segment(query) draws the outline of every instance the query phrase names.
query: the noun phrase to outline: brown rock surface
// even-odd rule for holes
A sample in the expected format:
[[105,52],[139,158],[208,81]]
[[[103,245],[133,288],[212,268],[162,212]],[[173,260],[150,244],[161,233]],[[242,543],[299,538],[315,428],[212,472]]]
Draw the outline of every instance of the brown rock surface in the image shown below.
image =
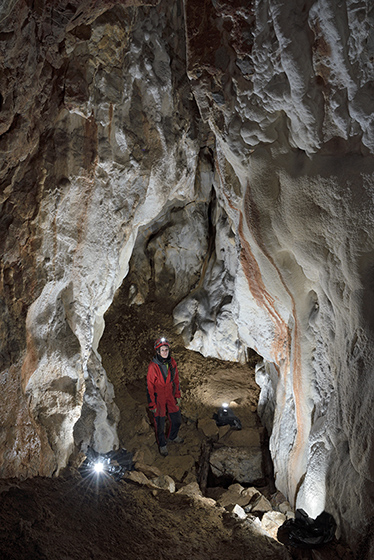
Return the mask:
[[217,500],[220,505],[224,507],[237,504],[243,507],[247,506],[251,503],[260,499],[261,495],[255,488],[245,488],[237,483],[230,486],[227,491],[222,494]]
[[2,529],[0,536],[0,552],[3,559],[29,560],[33,558],[47,558],[51,560],[61,560],[64,556],[74,560],[90,557],[101,558],[127,558],[133,560],[147,557],[151,560],[159,560],[161,552],[164,559],[171,560],[177,556],[181,559],[218,559],[223,557],[233,560],[246,555],[249,549],[253,559],[286,560],[291,558],[283,546],[270,544],[268,540],[234,522],[227,524],[217,508],[212,506],[205,497],[198,507],[194,500],[185,495],[158,490],[155,497],[151,490],[124,482],[114,483],[109,480],[104,484],[86,484],[79,478],[60,479],[37,478],[20,483],[0,481],[1,506],[0,511],[0,522]]
[[261,484],[265,477],[262,467],[262,451],[260,447],[242,448],[244,447],[222,447],[213,451],[210,457],[209,461],[214,475],[219,478],[235,480],[240,483],[252,484],[256,483]]
[[262,517],[261,522],[262,527],[273,539],[277,539],[277,534],[278,528],[286,521],[286,516],[279,512],[269,511],[264,513]]
[[261,429],[252,429],[232,430],[224,436],[220,438],[220,441],[229,447],[257,447],[257,448],[261,446]]

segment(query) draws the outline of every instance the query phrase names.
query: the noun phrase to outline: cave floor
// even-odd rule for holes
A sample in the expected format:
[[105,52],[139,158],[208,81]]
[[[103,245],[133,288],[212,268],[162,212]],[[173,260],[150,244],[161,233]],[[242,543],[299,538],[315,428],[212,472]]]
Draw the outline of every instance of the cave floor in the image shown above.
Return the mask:
[[[335,541],[315,551],[290,549],[263,533],[249,520],[242,521],[212,500],[195,498],[177,492],[189,484],[199,482],[203,442],[222,441],[226,446],[247,444],[256,432],[266,447],[266,435],[256,413],[259,391],[254,378],[254,364],[257,358],[245,365],[204,358],[200,354],[186,350],[182,340],[173,329],[171,317],[155,304],[137,307],[126,307],[126,292],[120,290],[105,318],[106,327],[99,349],[108,378],[114,384],[115,400],[121,416],[118,428],[120,445],[132,453],[135,465],[153,469],[174,479],[177,493],[142,485],[126,477],[117,482],[111,477],[82,478],[77,468],[79,458],[56,478],[35,478],[22,481],[14,479],[0,480],[0,560],[110,560],[114,559],[183,560],[270,560],[275,559],[352,560],[351,552]],[[172,341],[172,350],[179,367],[183,400],[181,409],[183,421],[180,432],[186,441],[181,445],[169,446],[169,455],[165,459],[159,455],[152,423],[147,411],[146,382],[147,366],[152,356],[153,342],[162,333]],[[212,415],[225,400],[241,420],[243,429],[238,433],[225,427],[215,430]],[[261,492],[269,497],[272,491],[271,477],[268,471],[266,483]]]
[[217,508],[197,503],[187,496],[138,486],[125,480],[116,482],[112,479],[105,479],[98,486],[97,481],[80,478],[76,471],[71,470],[58,478],[37,478],[20,481],[14,479],[0,480],[0,559],[5,560],[75,560],[90,559],[99,560],[147,558],[151,560],[192,559],[198,560],[279,559],[302,559],[329,560],[354,558],[340,545],[331,543],[316,551],[288,550],[278,542],[257,532],[254,528]]
[[[22,481],[13,479],[0,480],[0,560],[110,560],[114,559],[185,560],[269,560],[276,559],[353,560],[351,553],[336,541],[314,551],[289,549],[264,534],[251,522],[243,521],[210,500],[197,500],[189,496],[138,484],[126,477],[118,482],[107,476],[99,483],[97,478],[82,478],[77,468],[69,467],[57,478],[35,478]],[[208,438],[201,426],[210,419],[223,395],[230,400],[243,424],[243,429],[239,434],[262,429],[255,411],[258,391],[254,383],[253,368],[206,359],[199,355],[178,350],[183,378],[183,422],[180,433],[186,439],[182,445],[170,446],[170,454],[165,459],[159,455],[152,426],[147,413],[144,378],[133,379],[115,378],[116,401],[122,415],[119,430],[121,444],[134,454],[135,464],[147,465],[173,477],[177,491],[190,482],[196,481],[202,444]],[[234,431],[222,427],[219,435],[220,439],[233,437]],[[260,489],[264,494],[271,493],[268,486]],[[203,379],[196,374],[205,366]]]

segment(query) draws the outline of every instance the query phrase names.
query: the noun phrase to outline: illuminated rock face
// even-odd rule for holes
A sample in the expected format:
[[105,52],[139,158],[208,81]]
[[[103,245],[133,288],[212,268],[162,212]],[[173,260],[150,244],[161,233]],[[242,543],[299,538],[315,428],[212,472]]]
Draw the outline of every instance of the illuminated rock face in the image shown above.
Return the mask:
[[244,361],[246,347],[254,348],[266,360],[261,406],[273,410],[271,446],[278,489],[314,517],[325,507],[357,542],[371,514],[369,497],[373,491],[372,385],[373,339],[372,285],[374,213],[373,11],[368,0],[358,6],[349,0],[338,6],[325,0],[299,5],[273,0],[256,3],[185,0],[184,4],[147,2],[147,6],[100,2],[76,10],[77,2],[62,2],[50,12],[48,7],[32,12],[24,2],[1,16],[0,52],[5,70],[0,78],[1,222],[1,346],[3,394],[0,469],[1,476],[50,474],[64,467],[75,445],[106,451],[118,445],[116,430],[118,415],[113,392],[96,350],[104,328],[103,318],[133,259],[131,296],[134,304],[145,302],[151,280],[161,298],[166,296],[188,347],[209,355]]
[[[275,396],[271,444],[277,486],[297,505],[315,517],[324,507],[334,513],[342,525],[348,524],[360,533],[373,513],[365,493],[373,491],[373,455],[371,422],[372,334],[370,271],[372,267],[373,194],[373,100],[366,97],[373,75],[373,12],[369,16],[368,3],[359,14],[349,2],[338,9],[323,1],[298,8],[287,2],[264,2],[237,10],[231,5],[205,2],[206,18],[202,18],[197,2],[186,2],[188,73],[203,117],[215,132],[217,143],[216,167],[219,171],[221,194],[240,240],[240,265],[235,278],[233,308],[241,342],[256,349],[267,361],[268,376],[263,377],[263,393]],[[233,182],[224,175],[230,165],[242,187],[233,193]],[[365,514],[356,517],[356,491]]]

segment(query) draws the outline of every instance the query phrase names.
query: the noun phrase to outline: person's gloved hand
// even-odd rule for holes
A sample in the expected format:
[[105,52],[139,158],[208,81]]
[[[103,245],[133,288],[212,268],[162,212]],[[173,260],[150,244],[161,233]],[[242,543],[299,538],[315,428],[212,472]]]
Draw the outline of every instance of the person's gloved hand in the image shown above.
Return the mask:
[[176,402],[178,407],[180,407],[181,399],[182,398],[176,398]]
[[153,414],[156,414],[157,410],[157,406],[156,408],[150,409]]

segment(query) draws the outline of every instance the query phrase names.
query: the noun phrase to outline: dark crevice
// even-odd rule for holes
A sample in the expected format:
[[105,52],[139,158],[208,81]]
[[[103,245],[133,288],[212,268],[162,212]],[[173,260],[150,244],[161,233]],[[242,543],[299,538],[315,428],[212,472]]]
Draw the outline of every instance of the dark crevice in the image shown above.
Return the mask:
[[213,443],[212,440],[208,440],[202,443],[201,452],[198,465],[197,474],[198,483],[201,490],[204,496],[206,494],[206,490],[210,482],[210,476],[211,470],[209,461],[211,452],[213,447]]

